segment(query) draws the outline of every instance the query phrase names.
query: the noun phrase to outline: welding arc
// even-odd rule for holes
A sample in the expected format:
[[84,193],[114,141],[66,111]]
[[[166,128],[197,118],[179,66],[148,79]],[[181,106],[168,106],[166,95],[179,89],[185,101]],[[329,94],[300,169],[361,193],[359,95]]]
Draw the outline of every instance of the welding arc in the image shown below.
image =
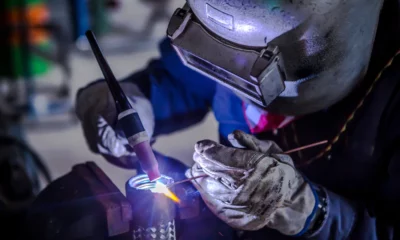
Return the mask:
[[[329,141],[325,140],[323,141],[322,141],[307,145],[293,149],[283,152],[283,154],[288,154],[296,152],[310,148],[321,145],[329,143],[327,142]],[[176,182],[168,186],[168,188],[169,188],[178,184],[179,184],[193,180],[199,178],[206,177],[209,175],[205,174],[203,174],[198,176],[190,178]]]

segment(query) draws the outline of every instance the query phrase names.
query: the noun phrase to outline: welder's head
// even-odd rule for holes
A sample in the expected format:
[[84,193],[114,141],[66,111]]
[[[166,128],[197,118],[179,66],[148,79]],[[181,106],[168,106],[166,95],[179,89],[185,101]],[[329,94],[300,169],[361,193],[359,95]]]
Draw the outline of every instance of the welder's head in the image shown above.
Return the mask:
[[231,88],[241,96],[272,112],[295,115],[308,113],[328,107],[346,96],[363,77],[367,69],[378,23],[380,10],[384,0],[211,0],[187,0],[187,4],[175,12],[170,22],[167,33],[183,62],[188,66]]

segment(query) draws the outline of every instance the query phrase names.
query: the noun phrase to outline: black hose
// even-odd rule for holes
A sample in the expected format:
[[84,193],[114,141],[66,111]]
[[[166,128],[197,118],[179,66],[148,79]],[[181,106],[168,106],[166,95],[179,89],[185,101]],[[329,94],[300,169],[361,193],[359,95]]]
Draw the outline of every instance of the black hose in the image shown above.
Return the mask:
[[50,173],[47,167],[43,162],[37,153],[30,147],[25,143],[18,139],[14,137],[5,135],[0,135],[0,145],[14,145],[22,149],[27,152],[31,155],[34,162],[39,171],[41,172],[47,182],[50,183],[52,178],[51,177]]

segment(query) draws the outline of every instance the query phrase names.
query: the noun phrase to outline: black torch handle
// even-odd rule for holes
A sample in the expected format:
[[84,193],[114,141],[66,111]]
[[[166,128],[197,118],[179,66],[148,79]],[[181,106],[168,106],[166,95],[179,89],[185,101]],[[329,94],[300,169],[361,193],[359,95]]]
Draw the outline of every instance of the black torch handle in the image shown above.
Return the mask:
[[99,46],[95,36],[92,31],[88,30],[86,33],[86,36],[100,68],[109,87],[110,91],[113,96],[114,100],[116,104],[118,113],[125,111],[132,108],[127,98],[119,84],[114,75]]

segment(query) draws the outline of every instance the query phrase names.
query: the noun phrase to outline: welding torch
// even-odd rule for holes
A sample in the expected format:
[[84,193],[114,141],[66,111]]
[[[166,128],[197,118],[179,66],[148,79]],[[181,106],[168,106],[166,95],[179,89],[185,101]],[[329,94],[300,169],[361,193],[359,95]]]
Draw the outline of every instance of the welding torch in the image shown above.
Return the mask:
[[86,36],[100,68],[103,74],[115,102],[118,116],[118,122],[121,127],[124,134],[127,139],[129,144],[133,149],[143,170],[148,176],[151,182],[161,178],[158,167],[158,163],[150,144],[149,137],[143,126],[143,125],[137,112],[131,105],[115,77],[102,52],[92,31],[87,31]]

